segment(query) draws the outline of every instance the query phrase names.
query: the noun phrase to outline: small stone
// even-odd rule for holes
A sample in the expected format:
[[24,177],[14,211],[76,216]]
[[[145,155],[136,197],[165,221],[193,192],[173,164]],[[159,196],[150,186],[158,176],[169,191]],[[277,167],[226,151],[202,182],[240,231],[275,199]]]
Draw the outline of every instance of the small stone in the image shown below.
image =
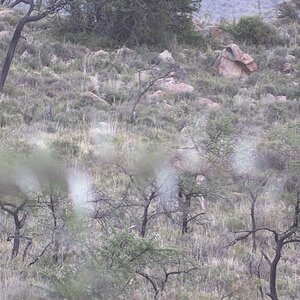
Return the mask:
[[287,74],[292,73],[290,72],[294,71],[294,69],[291,63],[284,63],[282,66],[281,71],[282,73]]
[[124,46],[123,47],[117,50],[116,55],[117,58],[120,59],[128,58],[129,57],[134,56],[135,53],[134,50],[128,48]]
[[219,103],[217,103],[209,99],[201,97],[196,100],[195,101],[196,104],[200,106],[204,106],[214,108],[220,107]]
[[287,97],[285,96],[277,96],[276,99],[276,101],[281,102],[286,102],[287,101]]
[[167,50],[164,51],[158,55],[158,57],[161,62],[168,63],[173,63],[171,64],[175,63],[175,61],[172,55],[172,53],[171,53]]
[[167,96],[167,93],[161,90],[158,90],[149,96],[151,97],[149,98],[154,99],[161,99]]
[[205,180],[205,176],[201,174],[198,174],[196,177],[196,182],[199,183],[203,182]]
[[194,93],[194,87],[188,84],[184,83],[179,83],[175,84],[171,82],[167,82],[162,86],[165,91],[169,93],[178,94],[190,94]]
[[287,63],[291,63],[295,61],[296,59],[297,58],[293,55],[290,55],[290,54],[286,56],[286,61]]
[[101,50],[99,50],[95,52],[92,54],[96,57],[99,57],[105,59],[109,59],[109,53],[107,51]]
[[276,97],[272,94],[269,93],[265,95],[264,94],[263,98],[265,101],[270,102],[275,102],[276,101]]

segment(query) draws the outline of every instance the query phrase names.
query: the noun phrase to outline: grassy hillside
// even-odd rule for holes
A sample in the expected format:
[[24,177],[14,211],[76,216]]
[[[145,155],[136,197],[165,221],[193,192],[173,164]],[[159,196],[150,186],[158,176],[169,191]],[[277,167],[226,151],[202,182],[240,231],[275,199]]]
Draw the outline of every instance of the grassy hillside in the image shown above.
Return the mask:
[[[297,205],[299,201],[300,93],[300,52],[299,23],[277,25],[284,40],[282,45],[269,47],[240,44],[241,49],[252,56],[258,65],[258,71],[243,79],[216,77],[212,67],[221,50],[231,42],[239,43],[227,34],[225,41],[208,45],[207,49],[174,45],[169,49],[175,61],[161,62],[158,51],[144,47],[118,50],[89,49],[85,46],[59,41],[48,22],[44,20],[27,26],[19,45],[4,92],[0,97],[1,204],[0,217],[0,299],[172,299],[262,299],[269,291],[270,264],[275,256],[276,232],[281,236],[293,225],[295,229],[291,238],[298,240]],[[279,299],[300,299],[299,244],[290,242],[284,246],[278,267],[277,286]],[[10,37],[19,13],[0,10],[0,62],[4,59]],[[166,82],[190,84],[194,92],[177,93],[165,91]],[[14,215],[4,208],[8,202],[11,211],[21,207],[16,214],[23,225],[19,232],[15,231]],[[12,260],[12,245],[17,234],[20,239],[19,254]],[[291,63],[291,72],[281,72],[285,63]],[[132,111],[136,102],[136,112],[132,120]]]

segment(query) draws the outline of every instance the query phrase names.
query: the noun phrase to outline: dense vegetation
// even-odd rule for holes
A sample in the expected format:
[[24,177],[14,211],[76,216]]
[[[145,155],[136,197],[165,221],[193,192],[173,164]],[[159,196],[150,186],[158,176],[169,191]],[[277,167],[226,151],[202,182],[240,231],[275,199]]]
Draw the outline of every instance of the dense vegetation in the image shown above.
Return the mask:
[[60,33],[72,32],[67,35],[70,39],[85,39],[91,36],[95,39],[100,39],[114,45],[122,45],[133,46],[146,44],[149,45],[170,45],[177,36],[182,39],[186,34],[190,34],[193,30],[191,26],[191,17],[192,13],[198,10],[200,6],[201,0],[181,0],[167,1],[157,0],[151,1],[133,0],[116,0],[112,1],[86,0],[77,0],[73,1],[69,1],[67,8],[70,13],[70,17],[63,20],[58,29]]
[[[16,53],[0,102],[0,259],[0,299],[250,299],[299,299],[300,185],[300,96],[299,92],[300,52],[299,23],[287,17],[267,26],[264,21],[234,24],[239,36],[229,32],[221,40],[201,32],[201,37],[208,47],[181,45],[175,42],[168,47],[175,60],[163,61],[156,52],[150,35],[150,43],[130,49],[124,47],[118,50],[90,49],[84,45],[58,41],[56,28],[46,19],[25,25]],[[233,42],[240,44],[242,49],[253,56],[259,67],[258,71],[243,79],[214,76],[213,65],[223,46]],[[0,13],[0,62],[4,59],[10,39],[10,34],[22,14],[4,8]],[[180,93],[156,92],[172,81],[187,83],[194,87],[193,92]],[[266,44],[259,33],[269,27],[280,39],[280,46],[274,42]],[[252,24],[259,28],[257,36],[247,39]],[[78,36],[73,25],[63,30],[66,35]],[[128,40],[128,33],[122,33],[118,40]],[[142,33],[134,27],[134,37]],[[289,63],[289,72],[281,71]],[[157,49],[161,48],[160,40],[156,40]],[[237,30],[249,26],[248,31]],[[85,27],[81,36],[88,34]]]
[[268,46],[273,45],[278,45],[282,43],[279,35],[275,28],[271,25],[265,22],[262,18],[258,16],[252,17],[243,17],[235,24],[230,24],[224,26],[224,30],[228,31],[228,32],[232,33],[235,39],[240,42],[257,45],[263,45]]

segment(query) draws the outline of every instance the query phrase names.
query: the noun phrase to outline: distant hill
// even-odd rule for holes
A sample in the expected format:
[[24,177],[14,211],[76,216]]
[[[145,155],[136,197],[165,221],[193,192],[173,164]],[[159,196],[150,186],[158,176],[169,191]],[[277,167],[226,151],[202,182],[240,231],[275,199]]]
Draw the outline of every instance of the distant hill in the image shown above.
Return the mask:
[[278,4],[282,2],[282,0],[202,0],[202,6],[200,11],[200,15],[208,14],[214,19],[220,20],[221,19],[237,19],[244,15],[253,15],[261,13],[266,16],[272,17],[274,14],[274,10]]

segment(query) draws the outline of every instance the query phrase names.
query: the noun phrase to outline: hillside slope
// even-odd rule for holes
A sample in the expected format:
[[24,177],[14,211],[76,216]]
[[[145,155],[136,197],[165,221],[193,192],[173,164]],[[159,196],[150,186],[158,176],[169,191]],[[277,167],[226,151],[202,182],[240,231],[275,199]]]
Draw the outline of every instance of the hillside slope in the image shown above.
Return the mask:
[[[266,298],[270,290],[271,261],[278,259],[274,249],[280,249],[277,277],[277,287],[279,299],[300,299],[299,244],[300,168],[300,53],[299,24],[294,23],[278,26],[285,44],[270,46],[240,44],[240,49],[253,58],[258,67],[257,71],[240,79],[216,76],[215,61],[228,43],[237,42],[228,34],[222,42],[208,40],[208,49],[174,45],[162,53],[146,47],[93,51],[82,45],[58,41],[47,20],[28,25],[23,32],[4,91],[0,98],[0,300],[127,299],[169,299],[214,300],[227,298],[249,300]],[[19,16],[17,12],[0,10],[0,61],[4,58],[9,40]]]

